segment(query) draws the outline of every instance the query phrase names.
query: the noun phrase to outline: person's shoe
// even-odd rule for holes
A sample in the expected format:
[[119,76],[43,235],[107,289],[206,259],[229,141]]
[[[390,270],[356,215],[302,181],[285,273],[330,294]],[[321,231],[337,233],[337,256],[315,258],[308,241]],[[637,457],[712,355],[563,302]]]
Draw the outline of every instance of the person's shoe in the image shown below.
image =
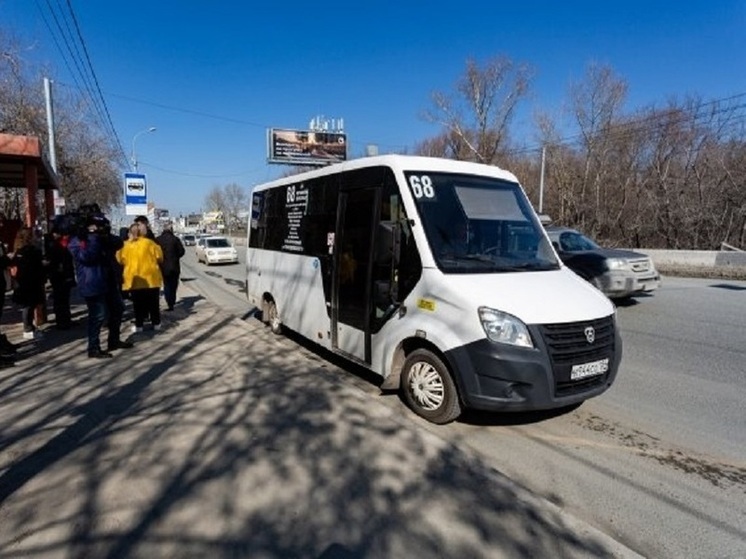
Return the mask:
[[103,350],[98,350],[94,351],[89,351],[88,353],[88,357],[90,358],[103,359],[108,358],[112,358],[113,356],[111,353],[102,351]]
[[8,356],[0,356],[0,369],[14,366],[16,361],[12,358]]
[[131,332],[134,333],[139,333],[143,331],[143,327],[134,325],[131,328]]
[[134,343],[127,341],[121,341],[121,340],[113,344],[109,344],[107,348],[108,352],[116,349],[129,349],[134,347]]
[[26,340],[37,340],[41,338],[42,337],[41,333],[37,330],[32,330],[34,331],[23,332],[23,339]]
[[161,330],[161,324],[159,323],[157,324],[153,324],[153,329],[154,331],[158,331]]

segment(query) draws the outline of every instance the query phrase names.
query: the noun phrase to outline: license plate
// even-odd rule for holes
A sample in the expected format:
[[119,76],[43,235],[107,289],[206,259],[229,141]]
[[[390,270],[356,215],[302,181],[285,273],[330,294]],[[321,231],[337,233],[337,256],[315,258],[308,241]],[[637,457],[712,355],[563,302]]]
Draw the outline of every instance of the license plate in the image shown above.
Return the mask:
[[603,374],[608,371],[609,359],[607,358],[601,360],[572,366],[570,378],[572,380],[578,380],[589,377]]

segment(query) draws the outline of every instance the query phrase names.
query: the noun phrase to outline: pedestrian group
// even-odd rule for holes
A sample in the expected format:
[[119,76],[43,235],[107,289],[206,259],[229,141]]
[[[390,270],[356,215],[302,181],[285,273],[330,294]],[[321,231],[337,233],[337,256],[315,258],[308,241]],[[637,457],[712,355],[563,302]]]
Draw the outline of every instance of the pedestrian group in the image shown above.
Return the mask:
[[[74,232],[54,224],[43,240],[33,228],[23,227],[17,231],[11,251],[0,241],[0,314],[1,318],[6,294],[12,292],[12,301],[20,308],[24,340],[37,340],[42,336],[37,326],[43,318],[46,298],[46,281],[50,283],[56,329],[67,330],[73,325],[70,303],[72,289],[77,285],[78,294],[85,300],[88,313],[87,328],[87,354],[89,358],[104,359],[113,357],[112,350],[133,348],[133,343],[120,337],[126,299],[131,300],[134,316],[133,333],[142,332],[147,321],[155,331],[161,328],[160,292],[163,288],[167,311],[174,310],[180,273],[179,260],[186,254],[182,242],[174,233],[170,223],[165,225],[161,236],[155,237],[145,216],[138,216],[127,230],[127,236],[112,234],[109,222],[100,211],[92,211],[85,216],[85,220]],[[17,347],[0,331],[0,367],[12,366]],[[100,338],[103,326],[107,327],[106,347],[102,347]],[[4,223],[4,216],[0,215],[0,229]]]

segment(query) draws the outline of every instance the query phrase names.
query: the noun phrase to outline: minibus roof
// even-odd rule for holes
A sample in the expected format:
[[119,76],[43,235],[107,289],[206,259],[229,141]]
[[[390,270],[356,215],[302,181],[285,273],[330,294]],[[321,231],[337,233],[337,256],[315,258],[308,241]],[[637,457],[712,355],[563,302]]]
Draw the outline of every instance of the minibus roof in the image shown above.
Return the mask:
[[387,166],[396,171],[427,171],[457,173],[488,176],[513,182],[519,182],[513,173],[496,166],[450,159],[398,154],[359,158],[323,167],[318,169],[284,177],[255,186],[253,190],[263,190],[287,184],[292,184],[318,177],[329,175],[351,170],[377,166]]

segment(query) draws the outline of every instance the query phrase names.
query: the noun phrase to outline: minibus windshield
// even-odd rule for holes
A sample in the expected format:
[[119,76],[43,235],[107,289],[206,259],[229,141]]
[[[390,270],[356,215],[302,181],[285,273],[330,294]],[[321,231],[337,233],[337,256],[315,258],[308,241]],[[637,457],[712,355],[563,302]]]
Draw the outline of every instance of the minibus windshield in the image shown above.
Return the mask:
[[489,177],[424,171],[406,173],[407,182],[416,204],[436,265],[445,273],[491,273],[554,270],[561,267],[526,197],[519,184]]

